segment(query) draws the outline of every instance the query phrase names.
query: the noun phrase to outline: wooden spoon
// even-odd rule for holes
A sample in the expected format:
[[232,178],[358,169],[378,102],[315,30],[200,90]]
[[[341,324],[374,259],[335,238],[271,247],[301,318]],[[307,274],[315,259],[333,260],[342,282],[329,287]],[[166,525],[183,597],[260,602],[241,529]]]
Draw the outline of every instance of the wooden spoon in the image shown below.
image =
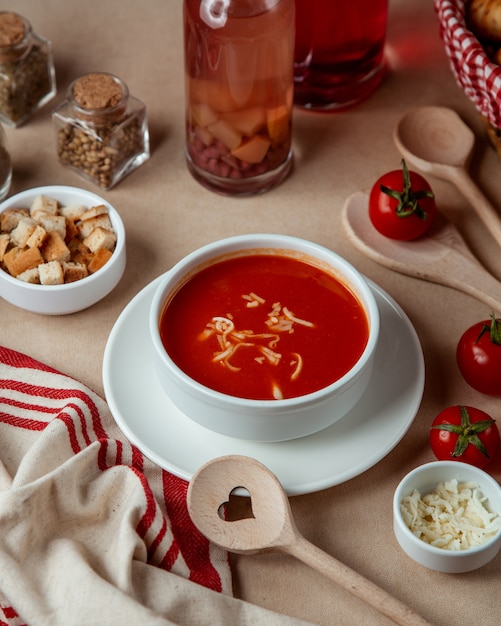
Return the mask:
[[405,114],[400,120],[394,130],[394,141],[407,162],[423,172],[453,183],[469,202],[497,242],[501,246],[501,219],[496,210],[471,178],[467,171],[474,147],[475,137],[471,130],[451,108],[430,106],[413,109]]
[[[422,626],[429,623],[404,604],[362,576],[307,541],[296,528],[287,497],[280,483],[273,473],[255,459],[237,455],[229,455],[209,461],[195,473],[189,484],[187,499],[189,513],[196,527],[212,542],[230,551],[241,554],[253,554],[260,552],[282,551],[295,557],[317,570],[398,624],[409,626]],[[244,489],[250,494],[253,516],[228,521],[220,514],[237,488]]]
[[494,311],[501,312],[501,283],[488,272],[472,254],[457,229],[440,213],[430,231],[424,236],[414,241],[402,242],[390,239],[380,234],[371,223],[368,210],[369,195],[363,192],[357,192],[347,199],[342,211],[342,221],[348,236],[353,245],[377,263],[404,274],[457,289],[472,296],[485,303]]

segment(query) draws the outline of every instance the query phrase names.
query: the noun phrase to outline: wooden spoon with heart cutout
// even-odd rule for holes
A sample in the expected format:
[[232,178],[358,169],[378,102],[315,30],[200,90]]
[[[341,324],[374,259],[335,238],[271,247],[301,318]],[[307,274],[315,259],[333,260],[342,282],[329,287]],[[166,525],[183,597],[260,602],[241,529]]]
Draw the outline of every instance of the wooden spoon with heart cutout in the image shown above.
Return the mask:
[[[405,626],[422,626],[430,624],[402,602],[306,540],[299,532],[294,522],[287,496],[279,481],[271,471],[255,459],[237,455],[230,455],[210,460],[195,473],[189,484],[187,498],[188,510],[193,522],[200,532],[214,543],[232,552],[243,554],[254,554],[260,552],[282,551],[297,558],[326,576],[398,624]],[[224,510],[233,493],[240,488],[251,494],[252,515],[229,521],[224,517]]]
[[378,263],[398,272],[432,282],[450,287],[468,294],[487,304],[494,311],[501,311],[501,283],[488,272],[472,254],[455,226],[439,213],[434,224],[425,236],[415,240],[403,242],[390,239],[379,233],[370,221],[368,208],[369,196],[363,192],[356,192],[347,199],[342,211],[342,222],[348,237],[356,248]]

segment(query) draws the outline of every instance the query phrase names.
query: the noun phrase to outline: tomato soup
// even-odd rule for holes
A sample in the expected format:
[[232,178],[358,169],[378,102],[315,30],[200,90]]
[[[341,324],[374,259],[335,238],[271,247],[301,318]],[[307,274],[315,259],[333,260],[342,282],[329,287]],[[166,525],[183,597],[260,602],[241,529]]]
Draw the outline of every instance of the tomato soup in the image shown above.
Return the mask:
[[198,382],[217,391],[234,396],[258,400],[275,400],[301,396],[321,389],[336,381],[351,369],[363,352],[368,341],[369,331],[368,319],[362,305],[349,288],[333,275],[304,261],[281,254],[260,254],[256,253],[222,260],[202,269],[186,282],[167,302],[160,319],[160,335],[166,351],[181,370]]

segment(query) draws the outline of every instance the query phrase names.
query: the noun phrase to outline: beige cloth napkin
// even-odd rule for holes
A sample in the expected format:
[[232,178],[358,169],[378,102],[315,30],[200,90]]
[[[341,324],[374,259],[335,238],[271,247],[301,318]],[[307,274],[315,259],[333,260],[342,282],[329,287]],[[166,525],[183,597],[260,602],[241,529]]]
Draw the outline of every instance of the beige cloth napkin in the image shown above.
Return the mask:
[[116,425],[105,402],[82,384],[22,354],[0,347],[0,626],[43,625],[135,625],[188,624],[193,625],[298,624],[303,623],[265,610],[232,597],[230,569],[226,553],[208,542],[193,526],[186,508],[187,483],[163,470],[144,457],[122,434]]

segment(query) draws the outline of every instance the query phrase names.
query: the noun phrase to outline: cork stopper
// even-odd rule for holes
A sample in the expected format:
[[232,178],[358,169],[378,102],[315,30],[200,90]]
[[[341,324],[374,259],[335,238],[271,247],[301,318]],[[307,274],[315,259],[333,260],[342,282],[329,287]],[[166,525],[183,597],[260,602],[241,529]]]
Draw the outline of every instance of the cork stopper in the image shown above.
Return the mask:
[[27,48],[26,39],[31,30],[29,24],[19,15],[12,12],[2,11],[0,14],[0,61],[5,62],[14,61],[25,53]]
[[114,77],[108,74],[103,74],[93,73],[82,77],[75,82],[73,89],[73,93],[75,101],[78,105],[85,109],[101,109],[113,107],[120,103],[123,97],[123,91],[121,85],[116,81]]
[[85,119],[96,124],[115,121],[121,117],[125,111],[128,95],[128,90],[125,84],[118,77],[105,73],[91,73],[81,77],[74,82],[70,88],[70,98],[76,107],[80,118]]
[[14,46],[22,42],[26,34],[26,30],[24,20],[17,14],[10,12],[0,12],[0,47]]

